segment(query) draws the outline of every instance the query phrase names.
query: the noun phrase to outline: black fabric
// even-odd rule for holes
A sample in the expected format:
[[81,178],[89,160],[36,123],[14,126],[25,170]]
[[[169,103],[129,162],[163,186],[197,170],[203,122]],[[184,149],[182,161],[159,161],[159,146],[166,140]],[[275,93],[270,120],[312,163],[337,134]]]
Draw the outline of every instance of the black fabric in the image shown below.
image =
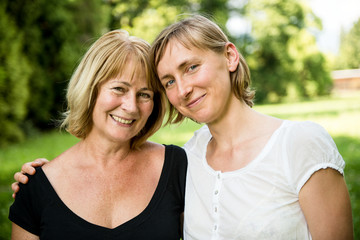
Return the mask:
[[36,174],[30,177],[28,184],[21,186],[14,202],[10,208],[9,219],[24,229],[36,235],[40,236],[40,239],[62,240],[79,239],[110,239],[132,239],[159,240],[164,239],[168,240],[175,239],[180,239],[180,215],[184,209],[185,182],[187,166],[187,160],[185,152],[182,148],[172,145],[167,145],[165,152],[165,159],[164,164],[159,182],[154,194],[149,204],[145,210],[136,217],[121,225],[113,229],[110,229],[89,223],[75,214],[61,201],[45,175],[41,168],[37,168]]

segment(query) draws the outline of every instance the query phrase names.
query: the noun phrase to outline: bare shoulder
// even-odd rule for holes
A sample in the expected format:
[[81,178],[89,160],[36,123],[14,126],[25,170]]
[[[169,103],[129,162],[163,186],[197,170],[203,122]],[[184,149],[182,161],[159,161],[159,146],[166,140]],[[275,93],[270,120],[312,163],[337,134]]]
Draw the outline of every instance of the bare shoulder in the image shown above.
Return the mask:
[[138,152],[139,153],[142,155],[146,155],[148,159],[150,159],[153,161],[159,162],[161,164],[163,163],[165,154],[165,147],[164,145],[148,141],[146,141],[140,148]]
[[61,164],[61,159],[60,161],[61,157],[59,156],[55,158],[54,159],[49,161],[49,163],[42,166],[43,171],[47,174],[45,175],[49,175],[56,172],[55,170],[58,169],[60,164]]
[[148,141],[147,140],[136,152],[138,160],[139,159],[141,159],[141,162],[145,165],[143,165],[149,172],[150,170],[150,174],[155,174],[156,176],[160,175],[165,159],[165,146],[160,144]]
[[147,141],[140,147],[140,151],[144,151],[145,153],[154,154],[163,154],[165,151],[165,146],[161,144],[160,144],[153,142]]
[[64,170],[64,167],[72,166],[72,164],[74,157],[74,152],[76,152],[76,150],[74,146],[73,146],[62,153],[56,157],[48,163],[42,166],[42,168],[46,175],[50,178],[57,177],[62,175],[64,171],[71,171],[71,167],[68,169]]

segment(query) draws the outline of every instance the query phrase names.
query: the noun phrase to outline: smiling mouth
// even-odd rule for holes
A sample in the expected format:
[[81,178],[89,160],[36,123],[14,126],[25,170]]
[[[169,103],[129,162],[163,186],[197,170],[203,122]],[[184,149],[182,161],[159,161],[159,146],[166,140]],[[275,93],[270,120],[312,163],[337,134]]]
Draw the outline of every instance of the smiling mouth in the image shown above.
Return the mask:
[[206,94],[205,94],[203,95],[202,95],[199,97],[195,99],[186,105],[188,108],[191,108],[195,106],[200,102],[201,102],[203,98],[204,98]]
[[131,120],[125,119],[112,115],[110,115],[115,121],[120,123],[129,125],[133,123],[135,120]]

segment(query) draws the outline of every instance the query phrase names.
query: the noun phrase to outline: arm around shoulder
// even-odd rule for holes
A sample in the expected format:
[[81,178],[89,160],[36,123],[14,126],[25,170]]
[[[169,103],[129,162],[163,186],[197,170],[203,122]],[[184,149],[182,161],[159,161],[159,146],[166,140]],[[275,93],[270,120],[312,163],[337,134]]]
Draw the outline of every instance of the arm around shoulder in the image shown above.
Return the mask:
[[349,194],[347,188],[344,178],[338,171],[331,168],[326,168],[315,172],[305,184],[299,192],[299,202],[307,222],[313,240],[325,239],[328,240],[353,240],[353,231],[352,214]]
[[26,184],[28,183],[28,177],[24,174],[34,175],[36,171],[35,168],[36,167],[40,167],[44,165],[50,161],[44,158],[38,158],[32,162],[24,163],[21,169],[21,172],[17,172],[14,174],[14,178],[16,182],[12,183],[11,187],[14,193],[12,195],[13,198],[15,198],[17,193],[19,190],[19,183]]

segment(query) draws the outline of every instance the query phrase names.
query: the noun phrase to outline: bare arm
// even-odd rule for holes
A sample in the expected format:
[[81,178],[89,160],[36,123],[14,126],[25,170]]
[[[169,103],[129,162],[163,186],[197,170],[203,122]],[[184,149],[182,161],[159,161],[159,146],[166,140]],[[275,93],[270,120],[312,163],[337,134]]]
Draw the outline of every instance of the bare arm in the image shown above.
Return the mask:
[[16,224],[14,223],[12,223],[12,233],[11,240],[38,240],[40,239],[39,236],[37,236],[25,230]]
[[35,167],[43,166],[45,164],[49,162],[48,160],[43,158],[40,158],[33,161],[34,162],[29,162],[22,165],[21,172],[17,172],[14,174],[14,178],[16,182],[12,183],[12,185],[11,186],[14,193],[13,193],[12,197],[15,198],[16,194],[19,190],[19,185],[18,187],[19,182],[26,184],[28,181],[28,177],[24,174],[26,173],[32,175],[36,174],[35,173]]
[[315,172],[301,190],[299,194],[299,201],[309,227],[310,232],[314,240],[320,240],[324,239],[329,240],[353,240],[353,228],[351,207],[349,194],[343,176],[338,171],[328,168]]

